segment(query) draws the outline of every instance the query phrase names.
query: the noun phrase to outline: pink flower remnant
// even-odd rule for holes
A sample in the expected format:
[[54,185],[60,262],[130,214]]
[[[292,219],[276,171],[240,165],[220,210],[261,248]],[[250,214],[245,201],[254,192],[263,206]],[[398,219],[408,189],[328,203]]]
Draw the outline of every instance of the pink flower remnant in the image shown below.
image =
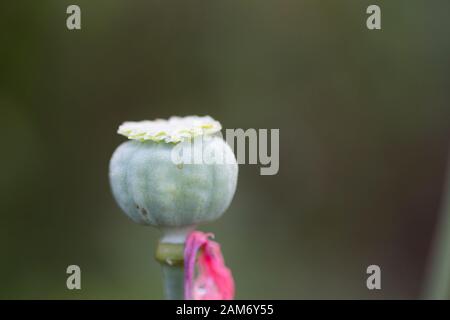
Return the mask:
[[[184,294],[186,300],[230,300],[234,298],[234,281],[230,270],[225,266],[223,257],[221,252],[220,245],[216,242],[209,239],[214,234],[195,231],[190,233],[186,241],[184,252],[185,273]],[[197,274],[196,273],[196,260],[198,259]]]

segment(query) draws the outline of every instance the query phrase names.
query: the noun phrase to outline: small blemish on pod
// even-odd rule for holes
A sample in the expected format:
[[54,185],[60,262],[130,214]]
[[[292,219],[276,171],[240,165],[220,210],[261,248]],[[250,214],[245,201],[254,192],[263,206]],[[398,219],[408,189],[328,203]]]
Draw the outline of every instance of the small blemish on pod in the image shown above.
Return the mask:
[[141,208],[140,211],[143,216],[147,216],[148,213],[146,209],[145,208]]

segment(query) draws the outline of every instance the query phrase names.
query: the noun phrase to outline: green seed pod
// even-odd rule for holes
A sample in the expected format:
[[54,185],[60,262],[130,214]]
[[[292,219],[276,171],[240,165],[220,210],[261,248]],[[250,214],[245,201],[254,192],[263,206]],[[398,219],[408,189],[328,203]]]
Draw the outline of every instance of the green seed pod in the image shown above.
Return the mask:
[[[214,121],[208,117],[208,123],[195,123],[194,127],[181,126],[177,123],[175,132],[168,133],[167,127],[158,130],[150,131],[143,124],[155,124],[150,122],[144,123],[125,123],[118,131],[134,140],[125,142],[117,148],[111,159],[109,176],[113,194],[121,209],[136,223],[155,226],[163,229],[178,230],[216,219],[221,216],[231,203],[237,184],[238,167],[232,150],[221,137],[212,136],[217,130],[217,126],[213,127],[209,122]],[[191,161],[193,157],[185,157],[200,138],[202,143],[197,146],[196,152],[201,151],[202,156],[214,154],[217,159],[226,161]],[[185,121],[189,120],[192,125],[192,118],[197,121],[204,118],[191,117],[189,118],[172,118],[167,121]],[[183,156],[182,161],[174,159],[177,154]],[[207,135],[204,130],[210,130]]]

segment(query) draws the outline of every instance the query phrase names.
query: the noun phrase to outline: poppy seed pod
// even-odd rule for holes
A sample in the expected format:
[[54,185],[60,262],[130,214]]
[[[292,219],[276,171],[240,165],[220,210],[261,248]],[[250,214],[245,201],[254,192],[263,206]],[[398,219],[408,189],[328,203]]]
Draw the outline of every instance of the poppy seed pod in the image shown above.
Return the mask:
[[[168,120],[163,120],[123,123],[118,132],[132,140],[125,142],[118,147],[111,158],[109,176],[113,194],[121,209],[136,223],[155,226],[165,230],[184,230],[188,227],[216,219],[222,215],[231,202],[236,188],[238,168],[233,152],[223,139],[215,135],[221,128],[218,122],[209,117],[173,117]],[[224,161],[192,161],[192,157],[187,157],[193,149],[201,154],[201,160],[205,160],[204,155],[215,154],[215,160],[226,160]]]

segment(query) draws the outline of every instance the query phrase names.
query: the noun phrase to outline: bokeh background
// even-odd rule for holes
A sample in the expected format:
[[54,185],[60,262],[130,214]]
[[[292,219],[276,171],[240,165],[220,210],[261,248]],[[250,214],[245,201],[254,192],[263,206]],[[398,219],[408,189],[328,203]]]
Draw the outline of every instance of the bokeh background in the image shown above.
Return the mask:
[[[0,7],[0,87],[1,129],[0,298],[71,299],[162,299],[161,271],[153,256],[159,231],[131,223],[115,204],[108,184],[108,164],[111,154],[124,139],[115,132],[122,121],[161,118],[173,115],[208,114],[221,121],[225,128],[280,128],[280,172],[274,176],[261,176],[257,165],[241,165],[236,198],[222,219],[200,229],[214,232],[237,282],[237,299],[336,299],[420,298],[441,201],[450,139],[450,1],[426,1],[296,0],[158,1],[140,0],[76,1],[45,0],[39,1],[3,1]],[[382,11],[382,31],[370,31],[365,27],[367,5],[379,4]],[[82,291],[66,290],[66,267],[72,263],[82,267]],[[366,266],[376,264],[382,268],[382,291],[369,291],[366,287]],[[66,30],[67,5],[78,4],[82,12],[82,30]]]

